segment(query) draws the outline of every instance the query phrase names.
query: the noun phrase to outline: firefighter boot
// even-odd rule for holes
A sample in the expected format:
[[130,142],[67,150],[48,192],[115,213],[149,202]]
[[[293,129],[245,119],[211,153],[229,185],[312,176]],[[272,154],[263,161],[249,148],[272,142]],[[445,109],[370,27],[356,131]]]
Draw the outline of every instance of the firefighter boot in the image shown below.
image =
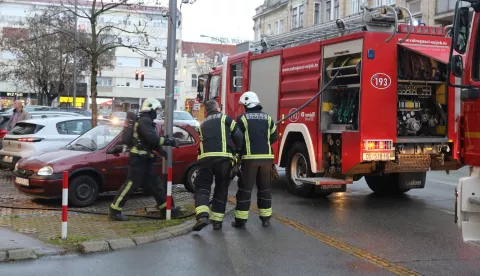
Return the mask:
[[222,228],[222,222],[216,221],[212,221],[212,225],[214,230],[221,230]]
[[209,220],[208,217],[201,217],[199,218],[198,218],[196,223],[193,228],[193,231],[199,231],[209,224]]
[[246,224],[246,221],[241,221],[243,220],[234,219],[236,220],[232,221],[231,225],[236,228],[245,228]]
[[[183,207],[181,206],[172,206],[171,211],[171,213],[172,217],[176,217],[180,215],[183,210]],[[161,204],[163,205],[157,205],[156,208],[160,211],[163,216],[166,216],[166,204]]]
[[270,217],[260,217],[260,219],[262,222],[262,226],[264,227],[268,227],[270,224]]
[[110,209],[110,213],[109,216],[110,220],[123,221],[127,221],[130,219],[126,216],[125,216],[119,211],[112,209]]

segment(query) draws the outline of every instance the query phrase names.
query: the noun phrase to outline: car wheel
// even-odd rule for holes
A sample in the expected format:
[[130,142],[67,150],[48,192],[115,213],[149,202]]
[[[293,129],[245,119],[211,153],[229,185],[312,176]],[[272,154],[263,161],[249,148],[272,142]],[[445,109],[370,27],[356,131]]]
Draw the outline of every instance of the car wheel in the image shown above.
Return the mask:
[[85,207],[89,206],[93,204],[97,198],[99,193],[99,188],[97,183],[95,179],[87,175],[80,175],[72,178],[69,184],[69,201],[72,206],[77,207]]
[[192,193],[196,192],[195,191],[195,189],[194,180],[198,173],[199,167],[198,165],[193,165],[188,171],[186,177],[185,183],[184,185],[186,190]]

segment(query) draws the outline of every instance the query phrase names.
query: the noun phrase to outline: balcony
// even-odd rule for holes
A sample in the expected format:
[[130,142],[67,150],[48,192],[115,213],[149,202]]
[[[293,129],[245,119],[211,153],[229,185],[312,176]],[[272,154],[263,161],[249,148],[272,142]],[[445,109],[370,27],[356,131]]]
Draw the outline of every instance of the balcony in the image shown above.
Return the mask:
[[455,9],[456,1],[457,0],[437,0],[436,3],[436,15],[439,15],[451,12]]

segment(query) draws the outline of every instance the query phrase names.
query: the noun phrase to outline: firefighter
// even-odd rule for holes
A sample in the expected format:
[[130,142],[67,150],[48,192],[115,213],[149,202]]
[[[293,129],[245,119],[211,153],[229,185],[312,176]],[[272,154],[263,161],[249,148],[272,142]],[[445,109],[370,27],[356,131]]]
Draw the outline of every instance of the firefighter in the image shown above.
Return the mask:
[[235,213],[235,218],[232,222],[232,226],[238,228],[244,227],[248,219],[251,195],[252,190],[255,182],[257,187],[257,202],[260,218],[264,227],[268,226],[272,214],[271,201],[271,176],[274,156],[271,145],[277,141],[277,132],[275,123],[270,115],[263,112],[258,96],[253,91],[247,91],[240,98],[239,103],[243,105],[245,109],[245,113],[237,117],[237,124],[239,128],[243,133],[245,142],[241,155],[241,173],[238,182],[238,190],[236,196],[237,203]]
[[[197,222],[193,228],[194,231],[199,231],[206,226],[212,221],[212,225],[215,230],[221,229],[227,201],[228,191],[228,187],[230,183],[230,174],[237,150],[242,146],[243,140],[243,135],[238,129],[234,120],[229,116],[221,113],[217,101],[208,101],[205,105],[207,116],[199,128],[201,142],[200,143],[198,160],[200,167],[197,175],[194,181],[195,189],[195,198],[196,216]],[[212,182],[215,176],[215,184],[213,198],[211,204],[211,215],[210,212],[210,198]]]
[[166,194],[163,185],[157,181],[158,179],[154,167],[155,156],[153,150],[162,151],[161,146],[171,146],[178,147],[178,140],[166,137],[159,137],[156,130],[155,123],[152,121],[157,117],[156,110],[160,105],[160,102],[153,98],[147,98],[142,104],[139,117],[133,128],[132,146],[129,156],[129,166],[127,179],[118,192],[110,207],[110,219],[114,220],[125,221],[130,219],[121,213],[122,209],[126,202],[128,197],[132,194],[144,183],[153,195],[157,203],[157,209],[161,211],[166,211]]

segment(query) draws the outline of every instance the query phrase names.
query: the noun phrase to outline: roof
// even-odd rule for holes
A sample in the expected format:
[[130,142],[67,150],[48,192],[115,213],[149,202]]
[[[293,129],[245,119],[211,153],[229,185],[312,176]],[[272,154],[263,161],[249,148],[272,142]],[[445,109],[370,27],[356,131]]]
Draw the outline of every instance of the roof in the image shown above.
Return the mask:
[[184,41],[182,44],[182,54],[187,56],[189,58],[194,57],[195,53],[196,54],[202,53],[208,56],[210,54],[214,54],[218,52],[228,56],[236,53],[236,45],[217,44],[213,43],[192,42],[188,42]]

